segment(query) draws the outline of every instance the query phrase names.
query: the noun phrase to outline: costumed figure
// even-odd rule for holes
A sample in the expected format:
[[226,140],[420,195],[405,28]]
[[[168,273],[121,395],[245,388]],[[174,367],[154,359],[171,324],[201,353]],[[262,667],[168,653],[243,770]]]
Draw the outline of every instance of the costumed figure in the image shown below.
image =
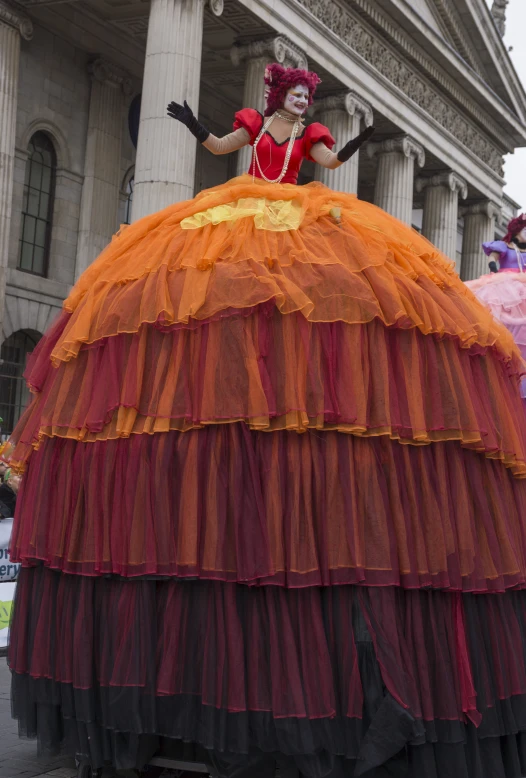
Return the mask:
[[208,133],[185,103],[168,108],[214,154],[253,145],[251,172],[129,225],[85,272],[64,304],[63,313],[33,354],[26,376],[35,397],[16,429],[10,461],[22,478],[11,546],[12,560],[21,563],[9,648],[14,711],[24,735],[38,736],[43,747],[67,746],[99,768],[107,759],[119,768],[140,768],[156,753],[196,759],[222,778],[273,776],[276,763],[287,775],[440,778],[510,778],[526,774],[526,421],[519,420],[521,356],[510,335],[461,283],[450,262],[420,235],[373,205],[318,184],[295,185],[304,158],[332,168],[345,163],[369,132],[335,152],[329,128],[301,121],[318,80],[312,72],[269,67],[266,116],[248,108],[237,113],[233,133],[220,139]]
[[[491,272],[475,280],[466,282],[468,286],[477,297],[510,332],[519,348],[524,359],[526,358],[526,213],[509,221],[506,237],[501,241],[494,241],[482,244],[484,251],[489,258],[489,268]],[[521,395],[526,401],[526,378],[523,378],[521,384]]]

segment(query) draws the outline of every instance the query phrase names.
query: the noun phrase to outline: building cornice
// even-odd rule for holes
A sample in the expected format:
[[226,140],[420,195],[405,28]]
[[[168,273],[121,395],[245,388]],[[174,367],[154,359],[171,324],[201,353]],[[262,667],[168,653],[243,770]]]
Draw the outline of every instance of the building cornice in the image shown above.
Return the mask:
[[[482,125],[499,137],[502,130],[501,124],[491,121],[486,111],[480,109],[480,105],[459,88],[456,78],[437,65],[436,60],[429,56],[422,46],[415,45],[413,37],[407,34],[399,24],[394,23],[381,11],[376,3],[369,0],[349,0],[363,17],[368,17],[370,23],[392,42],[394,46],[404,52],[421,72],[438,84],[460,105],[464,108]],[[519,122],[518,114],[495,93],[491,85],[486,82],[485,78],[474,65],[472,58],[477,56],[473,45],[470,45],[470,53],[456,43],[458,50],[454,49],[423,22],[413,9],[410,0],[390,0],[397,11],[405,13],[408,19],[418,19],[425,28],[426,36],[450,66],[456,69],[460,77],[479,93],[482,100],[488,103],[492,109],[501,104],[503,111],[508,112]],[[469,7],[479,35],[492,46],[497,43],[502,52],[502,41],[496,39],[498,35],[489,10],[485,5],[482,9],[477,5],[478,12]],[[461,28],[459,9],[452,7],[451,0],[433,0],[442,10],[441,17],[443,21],[446,16],[450,19],[449,34],[456,42]],[[517,90],[517,77],[506,52],[507,75],[501,73],[502,82],[508,90],[509,94],[526,108],[525,94]],[[473,3],[478,4],[479,0],[466,0],[467,4]],[[453,34],[453,29],[457,29],[457,35]],[[508,77],[512,72],[514,79]],[[499,68],[503,66],[500,59]]]
[[484,70],[480,61],[478,54],[465,34],[457,9],[452,4],[449,0],[435,0],[435,6],[439,15],[453,42],[459,53],[463,58],[480,76],[484,77]]
[[510,94],[516,101],[518,105],[522,109],[521,116],[526,116],[526,98],[524,89],[512,62],[506,47],[498,30],[486,0],[462,0],[472,18],[479,36],[485,43],[489,51],[498,51],[501,57],[494,57],[494,64]]
[[[391,84],[400,90],[462,144],[473,152],[493,171],[502,176],[504,147],[498,147],[467,118],[459,112],[458,108],[439,92],[432,81],[415,70],[408,61],[401,58],[400,53],[382,38],[359,17],[354,14],[338,0],[294,0],[297,4],[305,9],[336,36],[342,44],[360,56]],[[384,30],[390,35],[396,35],[399,44],[405,48],[406,37],[400,29],[388,29],[391,25],[375,10],[376,20],[385,22]],[[480,124],[491,130],[493,135],[498,138],[498,126],[492,123],[489,128],[487,118],[477,109],[476,114]],[[408,43],[412,60],[418,54],[421,60],[420,51],[414,46]],[[369,0],[353,0],[363,7],[369,7]],[[471,113],[475,114],[475,104],[470,103]]]
[[[382,39],[385,43],[385,37],[401,52],[408,57],[409,61],[415,66],[420,73],[437,85],[476,120],[479,125],[486,128],[488,132],[498,138],[502,136],[502,125],[491,120],[487,113],[458,86],[458,82],[437,65],[435,60],[426,54],[422,48],[414,43],[411,37],[398,25],[393,24],[370,0],[352,0],[353,4],[370,19],[376,28],[381,30]],[[471,67],[476,82],[479,87],[482,80],[480,74],[470,61],[470,57],[462,58],[462,70]],[[442,8],[447,4],[444,0],[435,0]],[[448,59],[451,64],[451,49],[448,45],[447,50]],[[455,52],[460,61],[463,52]],[[429,29],[427,34],[432,35],[433,31]],[[487,98],[492,99],[493,93]],[[506,110],[512,110],[506,105]]]

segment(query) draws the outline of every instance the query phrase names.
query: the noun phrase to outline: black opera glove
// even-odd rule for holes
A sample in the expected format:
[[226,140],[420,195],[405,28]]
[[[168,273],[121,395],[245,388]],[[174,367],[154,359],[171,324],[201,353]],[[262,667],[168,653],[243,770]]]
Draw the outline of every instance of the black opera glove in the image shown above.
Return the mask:
[[352,157],[367,140],[372,136],[375,131],[375,128],[371,126],[362,131],[358,136],[350,141],[337,153],[337,157],[340,162],[345,162]]
[[204,143],[211,133],[197,120],[191,109],[185,100],[183,106],[173,101],[167,106],[167,111],[168,115],[184,124],[197,139],[200,143]]
[[490,273],[497,273],[498,271],[497,265],[495,261],[493,260],[489,262],[489,267]]

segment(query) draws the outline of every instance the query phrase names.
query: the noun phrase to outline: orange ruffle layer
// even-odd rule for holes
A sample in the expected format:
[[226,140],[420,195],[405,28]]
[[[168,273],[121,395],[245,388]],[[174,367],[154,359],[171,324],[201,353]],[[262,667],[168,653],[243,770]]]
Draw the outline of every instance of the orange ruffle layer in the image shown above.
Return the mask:
[[386,435],[404,442],[420,444],[451,440],[504,462],[517,475],[526,476],[526,427],[516,423],[523,411],[516,380],[510,380],[509,365],[497,359],[495,350],[461,349],[457,339],[425,336],[415,329],[386,328],[376,320],[366,325],[308,323],[299,313],[283,317],[275,307],[263,307],[245,315],[236,315],[191,328],[183,326],[166,333],[148,325],[133,335],[120,335],[81,349],[76,359],[52,367],[48,357],[54,342],[42,343],[27,376],[30,383],[38,393],[15,433],[18,444],[10,459],[19,468],[44,436],[87,441],[106,440],[135,434],[186,430],[209,424],[244,421],[254,430],[279,430],[334,429],[362,436]]
[[[64,305],[73,314],[52,355],[55,363],[76,357],[82,345],[94,343],[105,337],[137,332],[142,324],[158,322],[167,325],[212,317],[230,308],[247,308],[273,299],[281,313],[301,312],[308,321],[363,324],[376,319],[388,326],[416,327],[424,334],[451,335],[464,345],[495,346],[507,360],[518,357],[512,338],[476,300],[454,272],[452,266],[427,240],[379,209],[352,196],[334,192],[317,183],[302,187],[254,182],[246,176],[204,192],[192,200],[175,204],[126,228],[82,276]],[[262,198],[272,201],[294,200],[301,213],[300,228],[283,232],[258,229],[253,217],[207,225],[199,229],[181,229],[181,220],[242,198]],[[341,215],[335,218],[330,212],[336,205]]]

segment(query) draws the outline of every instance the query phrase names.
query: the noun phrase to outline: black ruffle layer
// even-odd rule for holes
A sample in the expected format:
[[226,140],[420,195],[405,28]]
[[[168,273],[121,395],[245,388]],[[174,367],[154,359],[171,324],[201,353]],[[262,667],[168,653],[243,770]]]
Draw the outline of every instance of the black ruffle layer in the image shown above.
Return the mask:
[[23,735],[37,737],[44,751],[67,750],[87,756],[95,767],[108,760],[120,768],[141,767],[160,749],[178,749],[182,743],[193,743],[211,769],[224,778],[267,770],[277,755],[309,778],[398,775],[411,778],[519,778],[526,773],[526,591],[481,595],[348,586],[291,590],[201,581],[128,581],[67,576],[38,566],[21,570],[11,635],[10,664],[13,674],[13,711]]
[[[471,723],[417,721],[386,692],[377,673],[371,679],[363,719],[301,720],[297,719],[273,720],[270,714],[254,712],[234,713],[203,706],[197,698],[188,697],[147,699],[137,689],[77,690],[70,686],[14,673],[12,682],[13,714],[18,719],[22,735],[39,739],[41,753],[56,753],[61,749],[88,759],[95,768],[110,762],[119,769],[141,768],[155,755],[206,763],[211,773],[224,778],[274,778],[275,767],[299,772],[310,778],[388,778],[522,778],[526,772],[526,695],[503,701],[495,709],[488,711],[478,729]],[[141,708],[141,727],[145,727],[144,711],[149,707],[156,710],[152,721],[163,721],[163,733],[152,731],[137,732],[137,710]],[[129,720],[130,731],[122,731],[100,723],[112,709]],[[506,728],[516,731],[502,735]]]

